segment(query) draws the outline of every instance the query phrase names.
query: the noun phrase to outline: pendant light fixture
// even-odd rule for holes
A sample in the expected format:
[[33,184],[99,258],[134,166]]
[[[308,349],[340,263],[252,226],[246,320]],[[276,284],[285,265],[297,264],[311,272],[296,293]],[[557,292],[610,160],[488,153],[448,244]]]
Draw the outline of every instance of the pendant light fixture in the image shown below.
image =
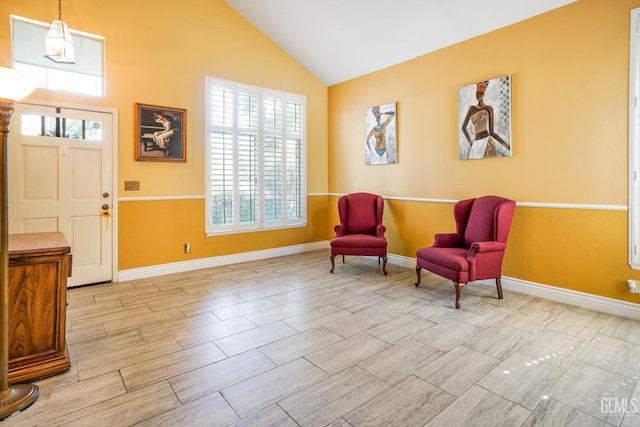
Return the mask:
[[52,21],[46,36],[46,53],[44,56],[57,63],[75,64],[74,57],[74,47],[71,34],[67,25],[62,19],[62,15],[61,0],[58,0],[58,19]]

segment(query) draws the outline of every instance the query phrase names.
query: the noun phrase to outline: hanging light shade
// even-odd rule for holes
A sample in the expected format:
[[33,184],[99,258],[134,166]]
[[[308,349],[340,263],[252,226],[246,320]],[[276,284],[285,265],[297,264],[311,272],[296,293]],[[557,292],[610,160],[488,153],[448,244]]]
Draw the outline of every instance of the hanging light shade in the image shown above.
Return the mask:
[[44,56],[57,63],[61,63],[74,64],[74,47],[71,34],[67,25],[62,19],[61,4],[61,0],[58,0],[58,19],[52,21],[46,36],[46,53]]

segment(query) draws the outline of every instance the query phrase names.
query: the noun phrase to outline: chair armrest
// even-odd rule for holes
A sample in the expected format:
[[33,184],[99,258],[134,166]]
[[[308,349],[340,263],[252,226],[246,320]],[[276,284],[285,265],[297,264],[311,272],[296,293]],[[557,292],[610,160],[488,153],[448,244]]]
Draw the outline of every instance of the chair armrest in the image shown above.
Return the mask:
[[382,224],[378,224],[376,228],[376,236],[379,238],[384,238],[384,234],[386,231],[386,227],[383,225]]
[[345,235],[346,233],[346,224],[342,223],[338,224],[334,227],[335,234],[335,237],[339,237]]
[[440,233],[435,235],[435,241],[433,247],[445,247],[449,248],[456,247],[464,247],[464,239],[462,234],[456,233]]
[[470,248],[470,252],[480,253],[491,252],[500,252],[505,251],[506,247],[506,242],[490,241],[486,241],[484,242],[474,242]]

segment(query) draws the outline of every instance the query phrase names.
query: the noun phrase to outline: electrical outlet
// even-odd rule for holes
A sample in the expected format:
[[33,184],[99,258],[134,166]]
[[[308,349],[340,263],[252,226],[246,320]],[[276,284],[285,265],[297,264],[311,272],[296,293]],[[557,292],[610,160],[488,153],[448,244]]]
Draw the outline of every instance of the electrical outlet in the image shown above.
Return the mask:
[[191,248],[190,243],[186,243],[184,246],[184,251],[187,255],[188,254],[191,252]]
[[138,181],[124,181],[124,190],[127,191],[139,191],[140,187],[140,182]]
[[633,294],[637,294],[639,293],[638,289],[640,284],[640,281],[638,280],[629,279],[628,282],[628,286],[629,292]]

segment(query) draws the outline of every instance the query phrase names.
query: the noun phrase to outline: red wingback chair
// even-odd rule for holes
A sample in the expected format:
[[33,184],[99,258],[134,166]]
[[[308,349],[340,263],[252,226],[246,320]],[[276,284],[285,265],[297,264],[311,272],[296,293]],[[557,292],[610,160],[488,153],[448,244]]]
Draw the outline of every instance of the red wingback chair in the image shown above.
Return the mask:
[[464,284],[478,280],[495,278],[499,299],[503,298],[501,283],[502,264],[515,206],[515,201],[496,196],[486,196],[457,202],[454,207],[454,214],[457,233],[436,234],[433,246],[418,249],[416,253],[417,259],[416,267],[417,281],[414,286],[419,286],[421,278],[421,269],[425,269],[440,276],[450,279],[454,282],[456,293],[455,307],[460,309],[460,299]]
[[384,236],[386,229],[382,222],[384,203],[383,197],[373,194],[361,192],[341,196],[338,200],[338,208],[340,223],[334,227],[335,235],[331,242],[331,274],[335,269],[334,259],[336,255],[342,255],[344,263],[344,255],[373,256],[378,256],[378,262],[383,259],[383,273],[387,275],[386,265],[387,261],[387,242]]

